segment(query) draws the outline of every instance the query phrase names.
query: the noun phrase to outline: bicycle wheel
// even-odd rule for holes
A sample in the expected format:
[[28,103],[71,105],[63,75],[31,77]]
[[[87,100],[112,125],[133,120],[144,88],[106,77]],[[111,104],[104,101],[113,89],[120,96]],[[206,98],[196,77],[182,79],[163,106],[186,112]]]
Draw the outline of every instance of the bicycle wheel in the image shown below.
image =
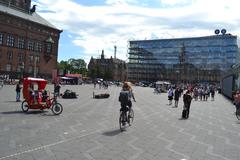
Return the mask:
[[120,111],[119,123],[120,129],[122,132],[124,130],[125,126],[125,121],[124,112],[122,111]]
[[130,126],[133,122],[134,118],[134,113],[133,109],[130,109],[128,115],[128,122]]
[[25,99],[22,103],[21,107],[23,112],[27,112],[29,109],[29,108],[28,104],[26,100]]
[[62,113],[63,109],[62,105],[59,103],[53,103],[51,110],[52,110],[53,114],[58,115]]
[[236,110],[236,116],[239,121],[240,119],[240,109]]

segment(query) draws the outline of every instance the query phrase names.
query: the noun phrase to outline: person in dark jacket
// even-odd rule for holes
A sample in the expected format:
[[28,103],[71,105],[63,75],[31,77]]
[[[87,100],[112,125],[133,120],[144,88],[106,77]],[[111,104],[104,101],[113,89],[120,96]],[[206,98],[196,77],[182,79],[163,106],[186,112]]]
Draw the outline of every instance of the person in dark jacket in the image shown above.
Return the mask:
[[55,96],[59,97],[60,95],[60,90],[61,86],[59,84],[55,84],[54,89],[54,96]]
[[20,96],[21,88],[20,83],[21,82],[17,83],[16,88],[16,102],[20,102]]
[[181,96],[181,92],[179,88],[177,87],[174,93],[175,107],[179,107],[178,106],[179,97]]
[[188,89],[184,95],[183,95],[184,109],[185,111],[186,109],[186,113],[185,117],[181,117],[187,119],[189,118],[190,107],[192,99],[192,98],[191,94],[189,90]]

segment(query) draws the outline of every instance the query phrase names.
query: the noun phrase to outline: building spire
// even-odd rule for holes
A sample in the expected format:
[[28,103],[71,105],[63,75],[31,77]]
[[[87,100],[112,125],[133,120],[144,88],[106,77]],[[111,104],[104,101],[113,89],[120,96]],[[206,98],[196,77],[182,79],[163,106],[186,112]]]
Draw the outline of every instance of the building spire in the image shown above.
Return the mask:
[[101,59],[104,59],[104,50],[102,50]]

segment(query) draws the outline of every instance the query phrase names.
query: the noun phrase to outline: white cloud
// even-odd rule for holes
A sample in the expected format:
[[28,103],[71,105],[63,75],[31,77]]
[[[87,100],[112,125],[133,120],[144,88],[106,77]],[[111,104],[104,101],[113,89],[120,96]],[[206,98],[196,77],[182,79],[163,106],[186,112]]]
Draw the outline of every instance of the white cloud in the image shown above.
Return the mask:
[[72,39],[74,37],[70,34],[68,34],[68,37]]
[[188,4],[192,2],[189,0],[160,0],[160,2],[164,5],[175,5],[184,4]]
[[[84,6],[69,0],[39,0],[38,6],[39,10],[50,10],[55,12],[48,12],[40,13],[43,17],[51,22],[56,26],[64,30],[79,36],[79,38],[73,37],[73,43],[84,48],[84,56],[88,56],[97,55],[103,48],[108,57],[113,56],[113,47],[116,43],[118,47],[118,57],[122,59],[126,59],[127,47],[127,41],[133,39],[151,39],[151,37],[166,38],[173,38],[210,35],[214,33],[214,29],[219,28],[225,28],[234,34],[240,34],[239,27],[240,23],[238,13],[240,2],[239,0],[159,0],[159,5],[174,5],[171,7],[149,8],[135,5],[141,0],[106,0],[106,5],[98,6]],[[183,6],[177,4],[184,4]]]
[[105,3],[109,5],[115,5],[113,6],[120,5],[128,5],[129,3],[133,3],[134,4],[138,3],[138,0],[106,0],[106,2]]

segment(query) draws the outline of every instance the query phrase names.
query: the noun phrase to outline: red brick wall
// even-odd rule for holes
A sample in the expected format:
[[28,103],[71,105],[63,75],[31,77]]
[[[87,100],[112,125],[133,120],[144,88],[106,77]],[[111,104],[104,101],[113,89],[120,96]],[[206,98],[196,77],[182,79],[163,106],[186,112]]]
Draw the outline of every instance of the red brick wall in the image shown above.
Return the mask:
[[[36,66],[39,67],[39,73],[51,76],[52,70],[57,68],[58,45],[61,30],[54,29],[35,23],[14,17],[0,12],[0,33],[4,33],[4,44],[0,45],[1,55],[0,62],[1,60],[0,72],[5,72],[6,67],[5,67],[8,63],[12,64],[12,75],[16,71],[19,63],[18,58],[18,53],[23,53],[25,56],[24,64],[25,62],[25,72],[28,72],[29,66],[34,66],[34,62],[29,63],[29,55],[38,55],[40,58],[40,63],[37,63]],[[46,53],[46,41],[50,35],[54,42],[52,45],[51,59],[48,61],[43,57]],[[42,45],[42,52],[31,51],[27,49],[28,40],[32,40],[35,42],[40,42]],[[14,47],[10,47],[6,45],[7,43],[7,34],[13,34],[14,38]],[[25,49],[20,49],[17,47],[18,37],[23,37],[25,40]],[[13,51],[13,57],[12,61],[8,61],[7,56],[7,51]]]

